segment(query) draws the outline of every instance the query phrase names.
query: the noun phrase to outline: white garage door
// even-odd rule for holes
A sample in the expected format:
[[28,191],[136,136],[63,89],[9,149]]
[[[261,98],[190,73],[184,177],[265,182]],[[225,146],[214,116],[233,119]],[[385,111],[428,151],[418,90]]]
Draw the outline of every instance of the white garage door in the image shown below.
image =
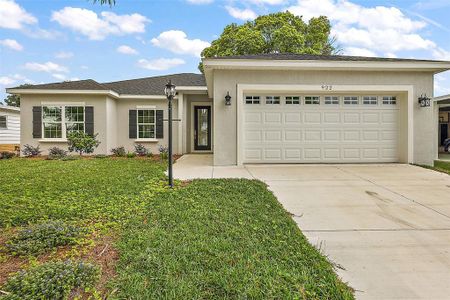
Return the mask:
[[245,95],[244,100],[244,131],[242,156],[244,163],[316,163],[394,162],[398,162],[398,124],[399,114],[398,104],[395,96],[376,95],[372,96],[341,95],[337,96],[303,95],[285,96]]

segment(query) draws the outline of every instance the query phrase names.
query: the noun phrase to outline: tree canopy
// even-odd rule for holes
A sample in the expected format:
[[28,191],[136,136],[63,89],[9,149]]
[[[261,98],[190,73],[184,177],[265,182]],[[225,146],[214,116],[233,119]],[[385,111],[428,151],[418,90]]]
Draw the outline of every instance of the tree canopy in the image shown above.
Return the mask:
[[4,103],[9,106],[20,107],[20,96],[18,95],[10,94],[4,99]]
[[[305,23],[302,18],[287,11],[260,16],[253,21],[250,21],[240,25],[233,23],[225,27],[220,37],[212,42],[210,46],[206,48],[202,51],[201,56],[206,58],[211,57],[235,55],[263,54],[270,53],[322,54],[321,55],[337,54],[339,51],[335,46],[335,40],[330,35],[331,26],[327,17],[323,16],[310,19],[308,23]],[[203,71],[202,63],[199,63],[199,69]]]

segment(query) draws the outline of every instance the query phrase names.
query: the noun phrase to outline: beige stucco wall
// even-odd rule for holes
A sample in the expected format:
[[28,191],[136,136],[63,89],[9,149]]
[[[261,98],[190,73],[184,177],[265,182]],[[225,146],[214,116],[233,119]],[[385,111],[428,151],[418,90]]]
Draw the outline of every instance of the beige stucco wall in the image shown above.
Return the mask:
[[21,135],[20,142],[22,149],[25,144],[29,144],[35,146],[40,145],[41,150],[43,150],[43,154],[47,154],[48,149],[56,146],[67,150],[67,142],[48,142],[33,138],[33,125],[32,110],[33,106],[40,106],[44,103],[57,105],[75,103],[84,103],[85,106],[94,106],[94,132],[98,134],[98,138],[101,143],[94,153],[95,154],[101,154],[106,153],[109,145],[107,130],[107,111],[106,106],[107,100],[106,96],[74,95],[21,95]]
[[[429,97],[433,97],[433,74],[429,72],[411,72],[339,71],[323,71],[239,70],[214,70],[214,116],[215,120],[214,129],[214,165],[233,165],[237,163],[237,119],[237,85],[243,84],[290,85],[288,84],[306,85],[413,85],[413,115],[414,119],[413,130],[413,163],[431,165],[437,154],[437,107],[420,108],[416,100],[420,95],[426,93]],[[402,95],[400,104],[401,126],[400,144],[402,148],[407,147],[407,111],[407,95]],[[229,90],[232,100],[232,106],[224,106],[224,97]],[[401,160],[405,160],[405,154],[400,154]]]

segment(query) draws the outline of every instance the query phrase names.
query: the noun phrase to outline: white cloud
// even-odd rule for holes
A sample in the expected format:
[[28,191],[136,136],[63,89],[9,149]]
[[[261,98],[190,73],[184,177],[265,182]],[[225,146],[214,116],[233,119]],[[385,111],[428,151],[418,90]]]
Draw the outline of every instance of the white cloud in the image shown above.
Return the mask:
[[61,51],[57,53],[56,53],[55,57],[59,59],[66,59],[71,58],[75,55],[71,52]]
[[90,69],[89,68],[89,67],[85,65],[82,65],[80,68],[84,70]]
[[284,4],[288,1],[286,0],[244,0],[247,2],[258,5],[279,5]]
[[138,54],[138,51],[131,47],[126,45],[121,45],[116,49],[117,51],[118,52],[123,54],[134,55]]
[[213,2],[215,0],[187,0],[187,2],[193,4],[197,4],[201,5],[202,4],[209,4]]
[[129,15],[120,15],[110,12],[103,12],[99,15],[91,10],[71,7],[66,7],[58,11],[53,11],[51,20],[58,22],[61,26],[69,28],[73,31],[84,35],[93,40],[102,40],[110,34],[119,35],[138,33],[142,33],[145,32],[145,24],[151,21],[145,17],[137,13]]
[[0,85],[10,85],[16,82],[17,81],[13,78],[8,76],[1,76],[0,79]]
[[36,18],[20,6],[13,0],[0,0],[0,28],[17,29],[22,29],[25,24],[35,24],[38,22]]
[[449,71],[435,75],[434,79],[434,95],[437,96],[445,95],[450,94],[450,72]]
[[169,30],[161,33],[157,38],[154,38],[150,41],[153,45],[170,51],[177,54],[188,54],[193,55],[199,57],[202,50],[210,45],[210,43],[203,41],[199,39],[188,39],[186,34],[182,31],[178,30]]
[[61,81],[65,80],[66,78],[67,77],[63,74],[52,74],[52,78],[53,77]]
[[24,49],[22,45],[15,40],[11,39],[3,39],[5,40],[0,40],[0,45],[1,45],[8,48],[13,49],[11,50],[22,51]]
[[331,34],[337,38],[338,42],[348,49],[357,48],[362,48],[373,52],[373,54],[388,53],[395,55],[396,52],[404,50],[431,50],[437,47],[434,42],[421,36],[419,31],[428,25],[424,20],[413,20],[405,15],[401,10],[395,7],[378,6],[374,7],[365,7],[346,0],[298,0],[297,4],[288,8],[292,13],[303,16],[306,21],[317,16],[324,15],[328,16],[333,25]]
[[442,48],[438,47],[435,48],[437,49],[433,49],[432,54],[435,59],[441,60],[445,60],[450,61],[450,51],[448,51]]
[[349,48],[345,48],[344,51],[347,55],[354,56],[360,56],[371,57],[375,57],[376,55],[376,53],[368,49],[363,48],[351,47],[347,47]]
[[225,8],[231,16],[237,19],[244,20],[244,21],[248,20],[252,20],[256,18],[257,16],[257,14],[252,10],[247,8],[245,9],[241,9],[230,6],[225,6]]
[[63,73],[67,73],[68,69],[65,67],[58,64],[52,62],[40,63],[33,62],[29,62],[24,65],[24,68],[31,71],[42,72],[54,73],[55,72]]
[[181,65],[185,64],[185,61],[181,59],[177,58],[167,59],[169,58],[158,58],[160,59],[148,60],[144,59],[140,59],[138,62],[138,66],[145,69],[152,70],[159,70],[157,71],[165,70]]
[[18,82],[33,83],[33,81],[19,74],[13,74],[15,75],[1,76],[0,79],[0,85],[6,86],[14,84]]

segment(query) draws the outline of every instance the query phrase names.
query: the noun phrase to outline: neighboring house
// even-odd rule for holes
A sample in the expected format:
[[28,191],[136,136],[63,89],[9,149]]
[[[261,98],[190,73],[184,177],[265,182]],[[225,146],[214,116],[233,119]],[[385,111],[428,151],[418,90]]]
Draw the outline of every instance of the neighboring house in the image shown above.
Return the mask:
[[18,146],[20,145],[20,108],[9,106],[4,106],[0,105],[0,151],[16,151]]
[[439,105],[439,146],[442,147],[440,150],[444,150],[443,145],[444,147],[444,141],[446,141],[449,137],[450,139],[450,95],[445,95],[438,97],[434,98],[435,103]]
[[[432,164],[438,153],[438,107],[433,103],[428,107],[420,107],[417,99],[422,95],[433,96],[433,75],[450,69],[450,62],[441,61],[341,56],[324,56],[289,54],[270,54],[211,58],[203,59],[205,76],[196,74],[179,74],[105,83],[87,80],[9,88],[7,92],[21,95],[22,136],[21,144],[41,145],[44,150],[54,146],[66,147],[66,131],[83,130],[89,134],[97,133],[101,143],[95,152],[107,154],[114,147],[123,146],[132,151],[135,144],[142,143],[156,153],[159,145],[167,145],[167,101],[162,90],[169,79],[177,86],[178,94],[174,101],[174,150],[177,154],[212,152],[215,165],[239,165],[247,163],[366,163],[389,162]],[[226,105],[225,97],[228,93],[231,97],[231,105]]]

